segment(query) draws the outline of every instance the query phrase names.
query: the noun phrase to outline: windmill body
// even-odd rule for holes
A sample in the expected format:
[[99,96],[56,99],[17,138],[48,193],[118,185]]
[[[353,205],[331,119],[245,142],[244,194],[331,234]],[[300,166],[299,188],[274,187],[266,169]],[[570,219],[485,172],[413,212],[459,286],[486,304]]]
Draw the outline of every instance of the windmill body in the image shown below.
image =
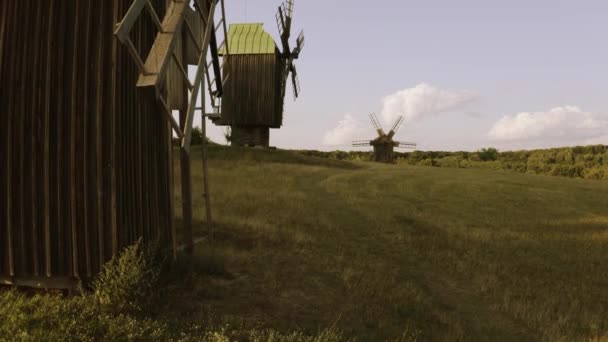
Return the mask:
[[395,142],[390,139],[386,136],[381,136],[369,142],[373,146],[374,156],[374,160],[378,162],[386,162],[388,163],[393,162],[394,158],[393,154],[394,152]]
[[[227,60],[224,72],[230,75],[224,80],[221,115],[212,119],[215,124],[221,126],[229,126],[231,130],[230,141],[232,145],[269,147],[269,128],[277,129],[282,127],[285,90],[289,74],[291,74],[294,96],[298,97],[299,89],[297,74],[293,61],[298,58],[304,42],[303,34],[299,35],[294,49],[290,49],[289,42],[293,9],[293,0],[289,0],[280,7],[277,16],[277,22],[281,36],[282,50],[269,33],[265,31],[262,23],[253,23],[231,24],[228,31],[228,52],[230,56]],[[220,54],[226,53],[224,49]]]
[[273,39],[263,28],[261,23],[256,24],[231,24],[228,32],[230,56],[225,73],[230,69],[230,77],[226,80],[222,102],[222,112],[220,117],[213,122],[217,125],[231,127],[231,141],[233,145],[256,145],[269,146],[269,128],[280,128],[282,123],[283,103],[280,81],[284,67],[277,47]]
[[394,162],[394,148],[416,148],[416,143],[402,142],[393,140],[393,137],[404,121],[403,115],[398,117],[388,134],[384,132],[380,125],[378,120],[374,114],[370,114],[370,119],[378,134],[376,138],[372,140],[354,141],[353,144],[354,147],[373,146],[374,154],[374,161],[379,162],[390,163]]

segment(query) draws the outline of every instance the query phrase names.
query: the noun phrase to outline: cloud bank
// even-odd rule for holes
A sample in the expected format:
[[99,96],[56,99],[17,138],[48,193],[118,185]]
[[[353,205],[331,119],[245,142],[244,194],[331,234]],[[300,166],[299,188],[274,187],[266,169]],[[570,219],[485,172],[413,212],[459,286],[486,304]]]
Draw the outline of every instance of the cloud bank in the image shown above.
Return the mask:
[[520,142],[532,142],[536,144],[544,145],[588,144],[593,142],[597,143],[605,138],[608,128],[608,116],[584,111],[575,106],[564,106],[554,108],[545,112],[523,112],[513,115],[505,116],[495,123],[489,132],[488,137],[497,141]]
[[407,121],[421,118],[430,115],[458,110],[464,107],[478,98],[478,93],[470,90],[451,90],[441,89],[426,83],[421,83],[412,88],[408,88],[387,96],[382,100],[383,104],[381,116],[386,125],[392,123],[398,114],[404,115]]
[[[404,115],[407,121],[411,121],[429,115],[457,110],[462,108],[478,98],[478,93],[467,90],[451,90],[441,89],[426,83],[421,83],[412,88],[408,88],[387,96],[382,101],[382,110],[379,117],[383,120],[383,125],[387,130],[394,121],[398,114]],[[371,124],[364,120],[358,119],[350,115],[346,115],[338,123],[336,127],[326,132],[322,140],[322,144],[328,146],[350,145],[353,140],[361,139],[366,137],[365,133],[370,131]],[[360,115],[367,117],[367,113],[360,113]],[[473,114],[478,117],[478,112]]]
[[343,117],[343,119],[339,121],[336,127],[326,132],[324,136],[322,141],[323,145],[332,146],[351,144],[353,139],[361,135],[365,132],[365,128],[363,122],[359,120],[348,114]]

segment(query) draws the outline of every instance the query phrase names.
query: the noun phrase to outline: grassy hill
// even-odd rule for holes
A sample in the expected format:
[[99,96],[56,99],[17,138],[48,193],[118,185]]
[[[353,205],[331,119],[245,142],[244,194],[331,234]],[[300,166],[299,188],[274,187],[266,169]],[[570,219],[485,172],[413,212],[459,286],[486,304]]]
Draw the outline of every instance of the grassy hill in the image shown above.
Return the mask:
[[[245,327],[271,327],[283,331],[298,330],[312,333],[331,325],[360,340],[447,340],[574,340],[608,336],[608,183],[595,181],[482,170],[348,162],[304,156],[286,151],[269,151],[211,146],[210,155],[213,212],[217,230],[213,258],[223,271],[218,275],[203,274],[189,278],[187,290],[176,291],[172,314],[196,322],[212,315]],[[195,214],[200,235],[204,235],[201,166],[195,150],[194,165]],[[210,248],[202,244],[196,249],[202,259],[209,259]]]
[[[181,256],[171,271],[161,272],[162,286],[147,283],[146,269],[121,261],[114,263],[91,294],[63,301],[55,297],[29,297],[0,292],[0,340],[31,340],[123,340],[336,342],[344,340],[379,341],[608,341],[608,182],[476,169],[449,168],[352,162],[312,157],[289,151],[271,151],[210,146],[210,169],[213,212],[216,230],[213,246],[205,242],[197,245],[194,257]],[[200,149],[194,149],[193,161],[195,222],[197,237],[205,236]],[[176,213],[180,213],[178,154],[175,155]],[[153,289],[150,297],[141,288]]]

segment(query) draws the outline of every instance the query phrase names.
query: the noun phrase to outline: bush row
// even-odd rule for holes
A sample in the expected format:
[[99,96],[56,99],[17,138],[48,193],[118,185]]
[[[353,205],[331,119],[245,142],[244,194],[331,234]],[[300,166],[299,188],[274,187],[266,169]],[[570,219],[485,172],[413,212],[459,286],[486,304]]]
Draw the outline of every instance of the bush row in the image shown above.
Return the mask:
[[[500,152],[494,148],[485,148],[475,152],[418,151],[401,153],[395,152],[397,162],[413,165],[460,168],[478,168],[515,171],[525,173],[603,180],[608,179],[608,146],[604,145],[583,146],[533,150]],[[342,151],[323,152],[319,151],[299,151],[299,153],[311,156],[322,157],[343,160],[357,160],[368,161],[373,159],[373,153],[357,151],[350,152]]]

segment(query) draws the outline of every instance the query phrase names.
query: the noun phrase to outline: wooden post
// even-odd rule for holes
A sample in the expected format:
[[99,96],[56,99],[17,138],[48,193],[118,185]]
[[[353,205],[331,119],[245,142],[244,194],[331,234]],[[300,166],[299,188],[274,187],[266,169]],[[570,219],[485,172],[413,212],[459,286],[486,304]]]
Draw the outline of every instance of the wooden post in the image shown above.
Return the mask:
[[[192,211],[191,173],[191,165],[190,152],[180,144],[180,157],[181,179],[182,205],[182,217],[184,237],[183,243],[185,246],[184,250],[188,254],[193,254],[194,244],[192,221],[193,212]],[[182,101],[183,102],[180,106],[180,115],[179,119],[182,132],[184,132],[186,128],[188,111],[188,88],[183,86]],[[182,33],[182,58],[184,63],[186,63],[185,33]]]
[[[181,186],[182,198],[182,215],[184,238],[185,252],[192,255],[194,242],[193,240],[192,219],[192,203],[191,180],[191,162],[189,153],[183,146],[180,150]],[[187,114],[187,110],[180,110],[180,123],[182,130],[185,129]]]
[[204,192],[206,215],[209,242],[212,243],[213,241],[212,217],[211,215],[210,192],[208,178],[208,170],[207,149],[206,126],[205,103],[205,94],[203,90],[201,97],[201,109],[202,107],[201,115],[202,121],[201,125],[203,138],[202,145],[203,172]]

